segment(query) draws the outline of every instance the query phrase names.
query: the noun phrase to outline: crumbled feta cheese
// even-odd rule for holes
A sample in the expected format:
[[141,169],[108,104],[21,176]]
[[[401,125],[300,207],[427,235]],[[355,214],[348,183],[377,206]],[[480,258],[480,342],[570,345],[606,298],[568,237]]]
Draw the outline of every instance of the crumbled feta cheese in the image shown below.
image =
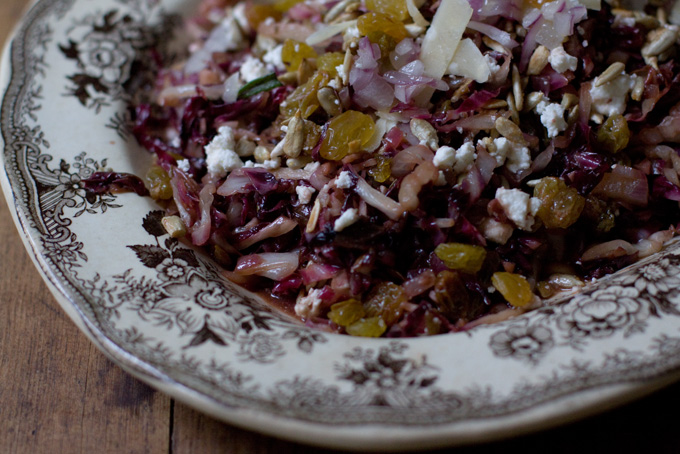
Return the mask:
[[[243,34],[236,18],[232,15],[227,15],[221,24],[219,32],[221,32],[219,37],[215,38],[224,44],[224,51],[235,51],[240,50],[247,46],[247,41]],[[211,36],[204,46],[209,47],[208,42],[212,37],[212,33]]]
[[354,208],[349,208],[341,214],[341,216],[335,220],[334,225],[334,229],[337,233],[341,231],[355,223],[359,218],[358,210]]
[[498,73],[501,69],[501,65],[498,64],[496,59],[492,56],[489,54],[485,54],[484,56],[486,64],[488,65],[490,73],[490,78],[493,78],[497,72]]
[[506,244],[512,235],[514,229],[510,225],[498,221],[490,217],[482,220],[479,229],[486,239],[502,245]]
[[281,167],[281,159],[277,157],[269,160],[265,160],[263,164],[265,168],[269,170],[273,170],[277,169]]
[[320,297],[321,289],[311,289],[307,295],[298,297],[296,301],[294,309],[296,314],[298,316],[306,319],[320,315],[322,306],[322,301]]
[[566,129],[568,125],[564,118],[565,109],[560,103],[551,103],[543,99],[536,107],[536,111],[540,116],[541,122],[547,130],[549,139],[550,138],[556,137],[558,134]]
[[358,39],[361,35],[356,24],[352,26],[347,28],[344,32],[343,37],[345,41],[348,41],[354,38]]
[[190,171],[191,166],[190,165],[190,161],[187,159],[182,159],[177,161],[177,168],[185,173]]
[[444,171],[440,170],[439,169],[437,180],[435,181],[435,185],[438,186],[446,186],[448,183]]
[[475,146],[474,147],[472,140],[464,143],[461,147],[456,150],[456,159],[454,167],[454,173],[461,173],[466,171],[469,166],[474,163],[474,162],[477,157]]
[[270,74],[270,72],[262,61],[255,57],[249,55],[245,59],[242,64],[239,71],[241,77],[243,81],[247,83]]
[[456,161],[456,150],[449,146],[443,146],[438,148],[433,159],[433,164],[437,167],[441,169],[445,169],[453,167]]
[[530,230],[534,223],[534,216],[540,205],[540,200],[532,197],[528,194],[518,189],[506,189],[501,187],[497,189],[495,197],[501,205],[507,217],[518,227],[523,230]]
[[241,2],[236,4],[232,10],[232,13],[236,21],[244,32],[248,33],[252,31],[248,20],[246,14],[246,6],[245,2]]
[[627,97],[629,92],[634,88],[635,82],[635,76],[629,75],[624,73],[615,79],[599,86],[593,85],[590,91],[593,111],[607,117],[618,114],[623,114],[626,108]]
[[278,45],[265,53],[262,57],[263,62],[273,66],[275,68],[282,71],[285,70],[285,66],[282,60],[282,53],[283,45]]
[[350,172],[346,171],[342,171],[338,176],[336,179],[335,184],[337,188],[346,189],[350,188],[352,186],[353,182],[352,177]]
[[497,163],[501,160],[500,166],[504,163],[510,172],[515,173],[530,168],[531,162],[530,150],[526,146],[510,141],[504,137],[494,139],[495,152],[491,154],[497,159]]
[[311,162],[306,165],[305,164],[304,170],[307,172],[312,172],[316,171],[319,168],[321,164],[318,162]]
[[235,151],[235,143],[234,134],[232,128],[228,126],[223,126],[219,128],[218,133],[213,139],[205,148],[207,170],[211,174],[219,178],[223,177],[228,173],[244,165]]
[[551,50],[549,57],[549,62],[553,69],[559,73],[563,73],[567,71],[567,70],[576,71],[578,64],[578,58],[571,55],[566,52],[563,46],[559,46]]
[[312,187],[299,185],[301,186],[296,186],[296,191],[299,200],[301,204],[305,205],[310,203],[313,195],[316,190]]

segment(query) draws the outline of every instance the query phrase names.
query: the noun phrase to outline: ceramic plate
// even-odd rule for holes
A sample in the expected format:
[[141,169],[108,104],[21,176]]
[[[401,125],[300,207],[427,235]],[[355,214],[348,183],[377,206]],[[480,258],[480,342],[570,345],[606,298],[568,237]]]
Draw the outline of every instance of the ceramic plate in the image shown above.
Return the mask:
[[540,428],[576,417],[633,397],[674,379],[680,367],[680,246],[672,244],[665,251],[590,286],[570,300],[497,325],[477,328],[468,333],[404,340],[366,340],[312,331],[267,308],[222,278],[218,268],[202,255],[167,237],[159,224],[159,210],[150,199],[130,195],[95,195],[86,193],[79,182],[101,168],[143,174],[150,158],[127,132],[126,109],[130,75],[140,73],[150,57],[150,45],[161,36],[165,42],[177,24],[177,15],[189,13],[196,5],[176,0],[40,0],[31,9],[9,45],[2,62],[2,137],[4,142],[2,186],[30,254],[65,311],[102,350],[133,375],[183,401],[228,422],[262,432],[307,443],[355,449],[420,448],[482,440]]

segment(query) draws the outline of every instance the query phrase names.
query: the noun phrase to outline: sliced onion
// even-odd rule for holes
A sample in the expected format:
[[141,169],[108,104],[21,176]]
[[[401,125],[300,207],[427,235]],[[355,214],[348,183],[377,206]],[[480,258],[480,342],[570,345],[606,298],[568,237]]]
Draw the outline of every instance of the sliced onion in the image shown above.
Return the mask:
[[383,194],[369,185],[363,178],[359,177],[356,184],[355,192],[369,205],[381,211],[391,219],[395,220],[400,218],[404,211],[403,207],[397,202]]
[[305,285],[310,285],[320,281],[333,278],[342,269],[338,267],[331,265],[312,262],[306,267],[299,271]]
[[621,165],[616,165],[611,172],[605,173],[599,184],[593,189],[592,194],[601,196],[638,206],[645,206],[648,204],[649,190],[647,179],[645,174],[639,170],[629,167]]
[[276,281],[280,281],[293,274],[297,269],[299,265],[299,256],[297,252],[287,252],[285,253],[269,253],[253,254],[245,256],[239,258],[235,269],[235,273],[242,276],[256,275],[268,278]]
[[394,177],[401,178],[409,173],[419,164],[426,161],[433,162],[434,154],[429,148],[423,145],[415,145],[407,148],[398,153],[393,159],[391,165],[391,172]]
[[467,28],[477,31],[487,36],[500,44],[507,49],[512,49],[519,45],[511,36],[510,34],[494,26],[485,23],[474,21],[470,21],[467,26]]
[[212,223],[211,211],[214,198],[214,194],[216,189],[215,185],[211,183],[204,186],[201,190],[199,196],[200,217],[196,223],[191,228],[191,237],[193,244],[200,246],[206,244],[210,238]]
[[269,238],[279,237],[293,230],[298,224],[291,219],[283,216],[281,216],[262,229],[235,245],[238,250],[245,249],[259,242]]
[[585,262],[602,259],[611,259],[627,255],[630,255],[638,251],[628,242],[619,239],[595,245],[586,250],[580,259]]
[[247,186],[251,182],[249,177],[244,173],[243,169],[236,169],[229,174],[225,181],[217,190],[217,194],[223,196],[230,196],[239,193],[244,193],[248,192]]

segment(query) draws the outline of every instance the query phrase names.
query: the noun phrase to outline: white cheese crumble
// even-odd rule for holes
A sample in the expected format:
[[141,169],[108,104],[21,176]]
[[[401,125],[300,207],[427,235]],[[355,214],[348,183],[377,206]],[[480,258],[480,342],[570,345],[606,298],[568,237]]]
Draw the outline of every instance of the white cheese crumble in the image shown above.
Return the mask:
[[341,216],[335,220],[334,225],[334,229],[337,233],[341,231],[355,223],[360,217],[356,208],[349,208],[341,214]]
[[262,60],[266,63],[271,65],[277,69],[282,71],[285,70],[285,66],[282,60],[282,53],[283,45],[278,45],[272,49],[268,51],[262,56]]
[[592,102],[592,108],[595,112],[608,117],[617,114],[621,115],[625,112],[628,93],[632,90],[635,84],[635,76],[622,73],[620,76],[613,80],[599,86],[593,85],[590,91]]
[[312,172],[312,173],[317,170],[320,166],[321,164],[318,162],[311,162],[307,164],[306,164],[304,168],[305,171],[308,172]]
[[298,196],[298,198],[301,204],[305,205],[310,203],[313,195],[316,190],[312,187],[308,186],[304,186],[296,186],[295,190]]
[[243,166],[243,163],[235,151],[235,143],[234,134],[232,128],[228,126],[223,126],[219,128],[218,133],[213,139],[205,148],[207,169],[209,173],[219,178],[223,177],[228,173]]
[[500,71],[502,67],[498,64],[496,59],[492,56],[488,54],[484,54],[485,61],[486,63],[489,68],[490,76],[490,78],[492,78]]
[[298,297],[294,308],[296,315],[306,319],[320,315],[321,311],[322,301],[320,297],[321,291],[320,289],[311,289],[307,295],[303,297]]
[[495,150],[492,150],[490,154],[495,157],[499,166],[505,164],[510,172],[515,173],[530,168],[531,164],[531,158],[529,149],[527,147],[515,142],[509,141],[506,137],[501,137],[493,140]]
[[549,139],[550,138],[556,137],[558,134],[566,129],[568,125],[564,118],[565,109],[560,103],[551,103],[543,99],[536,107],[536,111],[540,116],[541,122],[547,130]]
[[352,186],[353,182],[352,180],[351,173],[347,171],[342,171],[338,176],[336,179],[335,184],[337,188],[345,189],[349,189]]
[[467,170],[470,165],[473,164],[477,157],[475,146],[474,146],[472,140],[464,143],[461,147],[456,150],[456,160],[454,166],[454,173],[461,173]]
[[532,197],[528,194],[518,189],[506,189],[501,187],[497,189],[495,197],[499,202],[508,218],[518,227],[523,230],[530,230],[534,223],[534,216],[540,207],[540,200]]
[[177,161],[177,168],[185,173],[190,171],[191,166],[190,165],[190,161],[187,159],[182,159]]
[[559,47],[552,49],[549,56],[549,62],[553,69],[559,73],[563,73],[567,71],[567,70],[576,71],[578,64],[578,58],[571,55],[566,52],[563,46],[559,46]]
[[243,34],[236,18],[231,15],[227,15],[220,26],[221,30],[218,32],[223,32],[219,38],[223,42],[225,51],[235,51],[243,49],[247,45],[247,41]]
[[443,169],[452,168],[456,161],[456,150],[449,146],[443,146],[438,148],[433,159],[433,163],[437,168]]
[[271,73],[263,62],[257,58],[249,55],[245,59],[242,64],[239,71],[241,77],[244,82],[247,83],[265,76]]
[[241,28],[244,32],[248,33],[252,31],[251,27],[246,15],[246,6],[245,2],[240,2],[232,9],[232,13],[237,22]]

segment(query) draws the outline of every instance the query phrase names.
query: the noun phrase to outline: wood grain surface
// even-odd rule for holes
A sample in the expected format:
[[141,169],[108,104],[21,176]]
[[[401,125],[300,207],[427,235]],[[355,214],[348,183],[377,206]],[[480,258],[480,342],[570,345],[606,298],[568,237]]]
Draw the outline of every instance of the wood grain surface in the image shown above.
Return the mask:
[[[307,454],[332,452],[275,439],[231,427],[201,414],[134,379],[112,363],[91,344],[62,311],[43,283],[23,246],[4,200],[0,200],[0,290],[0,453],[155,453]],[[595,452],[623,452],[680,453],[680,383],[633,403],[559,428],[504,441],[469,447],[436,451],[463,453],[547,452],[554,453]],[[26,8],[28,0],[0,0],[0,43],[3,42]]]

